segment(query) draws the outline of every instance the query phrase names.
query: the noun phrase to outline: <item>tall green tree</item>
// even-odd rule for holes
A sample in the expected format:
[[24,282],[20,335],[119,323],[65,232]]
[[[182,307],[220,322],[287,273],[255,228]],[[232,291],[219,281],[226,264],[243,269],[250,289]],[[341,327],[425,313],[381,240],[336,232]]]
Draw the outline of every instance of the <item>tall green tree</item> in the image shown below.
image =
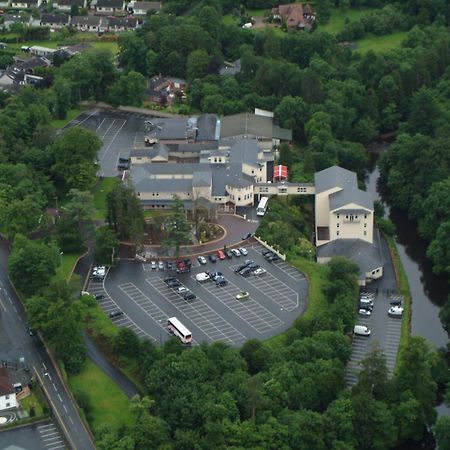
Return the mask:
[[179,256],[180,247],[189,243],[190,241],[190,227],[186,216],[186,212],[182,200],[176,195],[173,197],[171,214],[166,222],[166,236],[162,244],[167,247],[175,247],[176,256]]
[[113,230],[112,230],[107,226],[101,226],[96,231],[96,239],[94,253],[94,259],[98,264],[109,265],[114,263],[114,257],[118,255],[119,241],[116,236]]

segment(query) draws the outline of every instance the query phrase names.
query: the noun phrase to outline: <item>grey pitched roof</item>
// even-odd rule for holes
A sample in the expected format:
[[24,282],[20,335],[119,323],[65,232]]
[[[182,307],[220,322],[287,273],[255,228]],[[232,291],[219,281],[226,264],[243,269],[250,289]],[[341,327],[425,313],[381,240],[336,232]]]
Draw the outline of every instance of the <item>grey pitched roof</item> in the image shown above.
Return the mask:
[[170,151],[183,152],[200,152],[206,150],[214,150],[218,148],[218,142],[201,143],[190,143],[166,144]]
[[123,6],[123,0],[97,0],[97,2],[96,6],[99,7],[109,7],[122,8]]
[[272,138],[273,134],[273,120],[271,117],[261,116],[249,113],[240,113],[229,116],[222,117],[221,138],[228,138],[241,135],[247,135]]
[[330,212],[344,207],[350,203],[354,203],[362,207],[372,211],[374,210],[373,201],[372,195],[367,192],[357,189],[353,189],[347,187],[340,191],[330,195]]
[[250,165],[257,166],[259,149],[258,145],[258,141],[254,139],[240,139],[236,140],[230,149],[230,162],[237,163],[245,163]]
[[233,177],[228,180],[227,185],[228,185],[235,188],[245,188],[251,186],[252,184],[251,182],[245,179],[238,177]]
[[314,179],[315,181],[316,193],[320,193],[328,190],[335,187],[339,187],[343,189],[346,187],[358,187],[356,173],[350,171],[341,167],[335,165],[321,171],[315,173]]
[[42,14],[41,19],[41,23],[51,23],[66,24],[70,21],[68,15],[64,14]]
[[186,139],[186,118],[172,118],[168,119],[160,118],[152,118],[150,122],[154,125],[148,133],[150,137],[154,137],[158,139],[171,140],[179,140]]
[[221,120],[214,114],[203,114],[197,118],[197,124],[198,130],[197,137],[196,141],[218,141],[220,138]]
[[73,6],[84,7],[84,0],[58,0],[54,3],[56,3],[59,5],[69,6]]
[[163,3],[159,2],[138,1],[134,2],[133,8],[134,10],[139,9],[139,10],[152,11],[150,10],[156,11],[160,11],[161,9],[162,4]]
[[127,28],[136,28],[136,27],[138,23],[138,19],[133,17],[109,17],[108,20],[108,24],[110,27]]
[[193,174],[193,186],[200,187],[211,187],[212,183],[212,175],[211,171],[195,171]]
[[93,26],[99,26],[103,22],[106,26],[105,18],[100,16],[97,16],[90,15],[86,16],[73,16],[71,21],[72,25],[76,25]]
[[139,181],[135,181],[134,177],[132,177],[133,184],[136,191],[141,192],[141,191],[148,192],[154,191],[155,192],[171,192],[175,193],[180,192],[190,192],[192,189],[192,179],[154,179],[156,178],[148,179],[140,179]]
[[380,256],[379,241],[376,237],[378,233],[374,233],[374,244],[358,239],[337,239],[321,246],[317,248],[317,257],[328,257],[343,256],[356,263],[360,269],[359,276],[360,279],[364,279],[366,273],[383,266],[383,262]]
[[291,141],[292,139],[292,130],[283,128],[279,126],[274,124],[273,127],[273,138],[282,140]]

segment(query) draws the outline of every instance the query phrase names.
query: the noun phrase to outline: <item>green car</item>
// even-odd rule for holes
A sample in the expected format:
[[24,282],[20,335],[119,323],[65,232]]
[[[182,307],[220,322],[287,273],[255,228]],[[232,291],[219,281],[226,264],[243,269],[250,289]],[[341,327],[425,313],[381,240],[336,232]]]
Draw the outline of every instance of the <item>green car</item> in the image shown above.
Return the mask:
[[236,295],[236,299],[239,300],[243,300],[249,298],[249,293],[244,291],[242,292],[241,292]]

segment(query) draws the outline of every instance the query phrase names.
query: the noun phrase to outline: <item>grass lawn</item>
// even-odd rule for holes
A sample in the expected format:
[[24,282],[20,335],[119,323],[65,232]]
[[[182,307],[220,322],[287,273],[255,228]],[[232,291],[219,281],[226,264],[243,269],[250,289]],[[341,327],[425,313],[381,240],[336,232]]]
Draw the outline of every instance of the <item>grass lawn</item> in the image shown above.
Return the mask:
[[71,109],[68,111],[65,119],[51,119],[50,123],[54,128],[58,129],[62,128],[73,120],[84,111],[85,108],[81,107],[76,107],[78,108]]
[[110,51],[115,55],[119,53],[119,47],[117,41],[108,42],[106,41],[95,41],[93,42],[89,42],[89,43],[93,48],[100,49],[106,49]]
[[87,394],[90,398],[93,410],[91,428],[94,430],[99,426],[103,424],[109,424],[115,432],[125,425],[132,425],[133,419],[128,398],[112,380],[91,361],[87,359],[83,366],[82,371],[77,375],[69,378],[69,384],[72,391],[78,390]]
[[368,50],[372,50],[378,53],[383,53],[388,51],[396,47],[400,47],[401,43],[407,36],[408,32],[397,32],[388,35],[382,36],[374,36],[372,35],[356,41],[357,47],[356,51],[363,53],[367,52]]
[[353,21],[357,20],[364,14],[368,12],[375,11],[375,8],[352,8],[345,12],[342,11],[338,8],[332,8],[331,16],[329,21],[325,24],[318,26],[318,30],[334,34],[342,30],[344,26],[346,19]]
[[65,278],[68,279],[70,277],[75,264],[82,253],[77,253],[73,254],[67,253],[69,254],[65,254],[61,255],[61,266],[62,272]]
[[152,218],[161,217],[170,216],[171,212],[172,211],[153,210],[144,210],[144,217],[147,218]]
[[252,17],[264,16],[269,10],[270,9],[259,8],[261,9],[250,9],[246,10],[246,15]]
[[96,219],[104,219],[106,214],[106,196],[113,188],[118,182],[118,179],[114,177],[106,177],[101,180],[94,189],[93,194],[93,200],[96,211]]
[[37,395],[33,392],[28,396],[20,401],[20,404],[23,410],[27,411],[29,414],[30,410],[30,405],[34,405],[35,415],[36,419],[37,418],[43,415],[44,415],[42,400],[39,395]]
[[223,23],[226,25],[233,25],[233,24],[237,25],[239,22],[239,18],[230,14],[228,14],[223,16]]

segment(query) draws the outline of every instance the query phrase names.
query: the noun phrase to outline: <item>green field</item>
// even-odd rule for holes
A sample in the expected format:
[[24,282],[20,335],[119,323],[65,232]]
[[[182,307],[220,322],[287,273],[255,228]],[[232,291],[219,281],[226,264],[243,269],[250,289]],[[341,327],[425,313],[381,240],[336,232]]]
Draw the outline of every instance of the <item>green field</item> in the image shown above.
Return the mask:
[[68,111],[65,119],[53,119],[50,121],[50,125],[57,129],[58,129],[62,128],[73,120],[84,111],[84,107],[76,107],[78,108],[71,109]]
[[354,8],[347,10],[349,11],[344,12],[338,8],[333,8],[332,11],[330,20],[325,24],[318,26],[318,30],[334,34],[342,30],[344,27],[346,19],[351,21],[355,21],[359,19],[362,15],[368,12],[375,11],[375,8]]
[[30,410],[30,406],[33,405],[34,407],[35,413],[35,417],[38,418],[44,415],[43,405],[42,403],[42,399],[37,395],[33,391],[30,395],[21,400],[20,399],[20,404],[23,410],[28,412],[29,414]]
[[355,41],[357,45],[356,51],[363,53],[367,52],[368,50],[372,50],[378,53],[383,53],[388,51],[394,48],[401,46],[401,42],[405,39],[408,33],[406,32],[397,32],[388,35],[382,36],[378,36],[370,35],[365,38]]
[[118,182],[118,179],[114,177],[106,177],[101,180],[94,189],[93,194],[93,200],[96,211],[96,219],[105,219],[106,213],[106,196],[113,188]]
[[87,359],[83,366],[82,371],[77,375],[69,378],[69,384],[72,391],[80,391],[86,393],[90,398],[93,410],[92,415],[91,428],[94,430],[99,426],[103,424],[109,424],[115,432],[122,427],[133,423],[133,418],[128,398],[112,380],[91,361]]
[[65,279],[69,279],[72,273],[74,267],[78,259],[81,255],[83,253],[77,253],[75,254],[65,254],[61,255],[61,266],[62,272],[65,278]]

